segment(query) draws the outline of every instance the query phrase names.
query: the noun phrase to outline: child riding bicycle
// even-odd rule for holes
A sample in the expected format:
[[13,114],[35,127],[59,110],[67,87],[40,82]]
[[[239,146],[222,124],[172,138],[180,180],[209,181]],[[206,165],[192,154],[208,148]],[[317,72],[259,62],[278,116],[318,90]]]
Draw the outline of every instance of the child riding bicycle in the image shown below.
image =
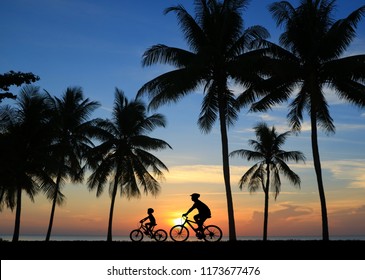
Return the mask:
[[152,230],[155,225],[157,225],[155,217],[153,216],[154,210],[153,208],[148,208],[147,212],[148,214],[148,216],[140,220],[140,223],[144,223],[143,222],[149,219],[149,222],[145,223],[145,225],[147,229],[148,230],[143,233],[148,234],[152,234]]

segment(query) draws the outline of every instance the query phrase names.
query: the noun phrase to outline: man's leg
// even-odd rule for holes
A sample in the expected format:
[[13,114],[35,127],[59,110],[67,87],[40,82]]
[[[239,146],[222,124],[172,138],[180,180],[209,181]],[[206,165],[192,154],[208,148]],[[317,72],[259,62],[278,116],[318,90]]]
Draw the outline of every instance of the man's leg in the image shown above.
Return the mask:
[[203,226],[202,228],[203,222],[201,215],[198,214],[194,216],[194,218],[198,226],[198,227],[197,229],[202,232],[203,232]]
[[202,233],[204,230],[203,229],[203,225],[207,218],[206,217],[202,217],[202,216],[200,217],[201,229]]

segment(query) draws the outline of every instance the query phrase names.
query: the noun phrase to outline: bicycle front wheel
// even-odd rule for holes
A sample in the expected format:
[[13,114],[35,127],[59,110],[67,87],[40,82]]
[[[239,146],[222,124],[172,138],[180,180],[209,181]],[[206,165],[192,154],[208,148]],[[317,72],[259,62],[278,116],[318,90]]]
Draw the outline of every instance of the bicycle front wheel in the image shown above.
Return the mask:
[[189,236],[189,232],[187,228],[184,226],[180,225],[176,225],[172,227],[170,231],[170,236],[173,241],[178,242],[183,242],[187,240]]
[[157,229],[159,230],[156,230],[153,236],[154,239],[159,242],[162,242],[166,240],[168,235],[166,231],[162,229]]
[[140,242],[143,238],[143,232],[141,230],[137,229],[133,230],[132,230],[130,234],[130,239],[135,242]]
[[208,242],[217,242],[221,240],[222,236],[222,231],[218,226],[214,225],[209,225],[204,228],[204,233],[205,235],[204,240]]

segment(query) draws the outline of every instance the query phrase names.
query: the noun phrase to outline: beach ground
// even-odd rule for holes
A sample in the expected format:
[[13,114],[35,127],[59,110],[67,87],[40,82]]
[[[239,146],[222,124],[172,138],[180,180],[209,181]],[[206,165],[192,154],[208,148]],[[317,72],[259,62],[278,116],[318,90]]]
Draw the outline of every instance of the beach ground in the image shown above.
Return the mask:
[[163,242],[149,241],[138,242],[118,241],[109,242],[105,241],[20,241],[16,242],[0,241],[0,254],[1,260],[115,260],[193,260],[197,259],[204,260],[311,260],[364,260],[365,241],[343,241],[339,240],[333,241],[304,241],[286,240],[284,241],[223,241],[212,243],[202,241],[194,242],[179,242],[167,241]]

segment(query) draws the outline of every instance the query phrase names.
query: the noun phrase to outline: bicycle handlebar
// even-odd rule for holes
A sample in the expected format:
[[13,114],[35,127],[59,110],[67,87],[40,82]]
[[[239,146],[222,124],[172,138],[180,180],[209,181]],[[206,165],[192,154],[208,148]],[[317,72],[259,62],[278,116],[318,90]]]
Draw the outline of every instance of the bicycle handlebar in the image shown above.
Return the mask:
[[182,215],[182,218],[186,220],[187,221],[194,223],[196,223],[196,221],[192,219],[189,219],[187,215]]

